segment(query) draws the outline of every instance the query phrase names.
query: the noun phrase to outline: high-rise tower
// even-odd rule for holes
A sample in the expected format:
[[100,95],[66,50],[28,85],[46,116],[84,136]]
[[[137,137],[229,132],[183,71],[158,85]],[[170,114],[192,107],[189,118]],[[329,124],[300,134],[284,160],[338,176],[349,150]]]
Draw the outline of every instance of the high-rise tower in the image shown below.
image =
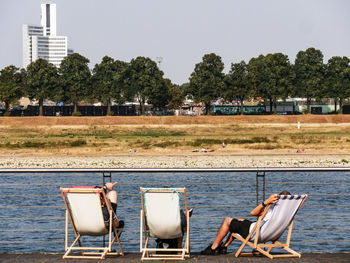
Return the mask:
[[40,58],[46,59],[49,62],[53,64],[57,67],[59,67],[62,60],[65,56],[69,55],[68,53],[72,53],[70,49],[68,52],[68,40],[67,36],[57,36],[56,27],[56,3],[42,3],[41,6],[41,25],[23,25],[23,67],[25,68],[32,62]]
[[41,6],[41,25],[43,28],[44,36],[56,36],[56,4],[54,3],[42,3]]

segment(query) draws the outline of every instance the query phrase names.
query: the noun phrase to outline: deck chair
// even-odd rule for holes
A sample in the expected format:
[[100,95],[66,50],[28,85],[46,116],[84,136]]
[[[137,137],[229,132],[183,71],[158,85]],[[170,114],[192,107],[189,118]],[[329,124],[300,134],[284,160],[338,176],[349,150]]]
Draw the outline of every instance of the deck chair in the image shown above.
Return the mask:
[[[65,204],[66,210],[65,239],[65,253],[62,259],[71,258],[100,259],[104,259],[106,255],[120,255],[124,256],[123,250],[118,236],[122,230],[115,228],[113,223],[112,210],[110,204],[107,200],[104,190],[102,188],[84,187],[75,187],[73,188],[60,188],[61,193]],[[103,247],[82,247],[81,237],[85,235],[92,236],[103,236],[108,235],[108,245]],[[109,230],[105,226],[101,205],[101,200],[104,200],[110,215]],[[76,238],[70,246],[68,244],[69,239],[68,238],[68,221],[70,221]],[[112,252],[112,246],[115,241],[119,244],[120,253]],[[73,255],[70,253],[76,250],[81,251],[81,255]],[[114,238],[112,238],[113,232],[114,234]],[[84,252],[86,251],[93,251],[91,252]],[[76,246],[77,242],[79,246]]]
[[[187,206],[186,188],[144,188],[140,188],[142,206],[140,219],[140,252],[142,253],[141,260],[183,260],[187,257],[190,257],[190,238],[189,231],[190,227],[189,220],[189,213]],[[180,209],[180,193],[184,193],[184,211],[187,223],[186,236],[183,248],[153,248],[149,247],[150,242],[150,238],[169,239],[181,238],[184,234],[182,231]]]
[[[232,232],[232,236],[242,242],[242,244],[235,254],[236,257],[243,255],[252,255],[257,253],[241,253],[244,247],[248,245],[259,253],[263,254],[271,259],[281,257],[301,257],[300,254],[289,248],[294,219],[295,215],[307,198],[307,195],[280,195],[277,203],[268,205],[253,228],[245,239],[238,234]],[[277,247],[281,248],[290,253],[278,254],[271,254],[271,249]],[[278,241],[282,234],[289,227],[286,239],[286,243],[282,243]],[[272,208],[274,205],[271,218],[266,222],[263,220],[268,210]],[[273,242],[270,244],[264,244],[267,242]]]

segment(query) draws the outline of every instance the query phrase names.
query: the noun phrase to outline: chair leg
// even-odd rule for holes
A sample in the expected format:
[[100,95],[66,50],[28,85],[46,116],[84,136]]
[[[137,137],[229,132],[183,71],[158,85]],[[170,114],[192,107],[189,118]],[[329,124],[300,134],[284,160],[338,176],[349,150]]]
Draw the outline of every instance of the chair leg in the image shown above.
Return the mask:
[[241,253],[243,249],[249,242],[248,240],[244,239],[240,236],[238,235],[232,234],[233,237],[241,241],[242,243],[240,247],[236,252],[235,255],[235,257],[239,257],[239,256]]
[[269,253],[263,249],[259,247],[257,247],[256,250],[260,252],[262,254],[271,259],[275,258],[273,257],[275,256],[273,256]]
[[288,247],[283,247],[283,249],[287,251],[293,255],[293,256],[298,257],[300,258],[301,256],[301,254],[296,252],[296,251],[293,250]]
[[120,233],[117,231],[117,236],[116,234],[115,238],[118,244],[120,251],[121,255],[124,256],[123,248],[122,248],[119,238],[118,234]]
[[78,235],[71,245],[67,250],[65,254],[64,253],[63,258],[67,258],[70,253],[71,253],[72,249],[76,244],[79,240],[80,242],[80,235]]

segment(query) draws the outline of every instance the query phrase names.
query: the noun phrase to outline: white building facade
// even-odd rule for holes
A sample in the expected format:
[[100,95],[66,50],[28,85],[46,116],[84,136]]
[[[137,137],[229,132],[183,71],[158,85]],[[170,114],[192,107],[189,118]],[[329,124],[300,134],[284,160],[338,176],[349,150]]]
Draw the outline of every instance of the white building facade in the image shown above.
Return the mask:
[[59,67],[62,59],[73,52],[72,50],[68,50],[68,40],[67,36],[57,36],[56,25],[56,3],[42,3],[41,6],[41,26],[31,25],[23,25],[23,67],[25,68],[32,62],[40,58],[44,59],[53,64],[57,67]]

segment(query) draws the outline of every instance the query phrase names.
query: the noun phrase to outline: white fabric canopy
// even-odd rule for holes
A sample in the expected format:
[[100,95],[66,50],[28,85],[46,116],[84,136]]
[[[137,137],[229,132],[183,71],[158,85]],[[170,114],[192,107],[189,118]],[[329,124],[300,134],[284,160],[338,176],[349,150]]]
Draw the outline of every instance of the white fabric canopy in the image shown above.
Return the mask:
[[105,226],[102,211],[100,198],[99,194],[95,193],[67,193],[66,197],[68,200],[70,208],[74,223],[79,234],[84,235],[98,236],[108,234],[108,231]]
[[180,209],[180,204],[179,195],[177,192],[161,193],[147,193],[147,191],[144,195],[144,204],[147,224],[150,232],[150,236],[163,239],[170,239],[177,238],[182,236],[181,224]]

